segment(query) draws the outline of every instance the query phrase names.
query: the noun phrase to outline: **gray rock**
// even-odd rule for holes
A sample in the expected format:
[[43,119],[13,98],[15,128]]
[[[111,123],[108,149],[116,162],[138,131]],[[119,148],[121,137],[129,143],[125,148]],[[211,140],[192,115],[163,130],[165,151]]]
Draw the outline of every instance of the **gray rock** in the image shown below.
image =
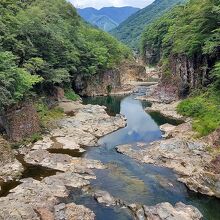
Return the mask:
[[203,216],[202,215],[197,208],[194,207],[189,205],[186,205],[180,202],[173,206],[169,203],[162,203],[158,204],[155,206],[144,206],[143,205],[146,218],[144,219],[151,220],[194,220],[198,220],[202,219]]
[[116,205],[116,199],[109,194],[108,192],[100,190],[96,190],[98,191],[95,191],[94,196],[96,200],[100,203],[105,204],[107,206],[112,206]]

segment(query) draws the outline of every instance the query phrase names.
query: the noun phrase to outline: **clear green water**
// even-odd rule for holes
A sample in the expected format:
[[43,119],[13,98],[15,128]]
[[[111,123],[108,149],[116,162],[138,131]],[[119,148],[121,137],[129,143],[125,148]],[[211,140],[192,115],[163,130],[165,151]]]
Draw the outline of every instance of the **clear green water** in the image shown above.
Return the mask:
[[[96,148],[89,148],[84,155],[85,158],[96,159],[101,161],[108,166],[108,169],[95,171],[97,178],[90,183],[94,189],[99,189],[107,191],[114,196],[123,200],[129,203],[139,203],[149,205],[154,205],[160,202],[169,202],[173,204],[180,201],[189,204],[193,205],[199,209],[204,215],[204,219],[211,220],[220,220],[220,200],[210,197],[200,195],[192,192],[187,189],[184,184],[178,182],[176,174],[169,169],[154,166],[140,163],[116,152],[116,146],[122,144],[132,144],[136,147],[135,142],[142,142],[149,143],[155,140],[161,139],[161,134],[158,125],[165,123],[171,123],[169,119],[163,117],[157,114],[149,115],[143,110],[143,106],[141,102],[135,99],[138,94],[127,97],[105,97],[85,98],[84,103],[104,105],[107,107],[107,111],[111,116],[121,112],[127,119],[127,126],[100,139],[99,142],[100,147]],[[97,219],[117,219],[122,220],[131,218],[128,214],[121,210],[116,210],[110,207],[107,212],[104,206],[97,204],[95,200],[90,197],[81,195],[75,202],[86,205],[96,213]],[[174,119],[173,124],[179,124]],[[149,105],[151,103],[144,103],[144,106]]]

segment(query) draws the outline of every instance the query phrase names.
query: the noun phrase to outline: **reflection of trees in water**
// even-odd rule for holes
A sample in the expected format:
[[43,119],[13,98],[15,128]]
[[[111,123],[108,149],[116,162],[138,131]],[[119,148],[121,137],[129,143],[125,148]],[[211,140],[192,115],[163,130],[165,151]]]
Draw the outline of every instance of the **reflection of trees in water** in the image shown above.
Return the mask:
[[120,106],[121,100],[125,97],[117,96],[109,96],[105,97],[92,97],[84,98],[83,101],[84,104],[93,104],[106,106],[107,108],[106,110],[109,115],[114,116],[120,113]]

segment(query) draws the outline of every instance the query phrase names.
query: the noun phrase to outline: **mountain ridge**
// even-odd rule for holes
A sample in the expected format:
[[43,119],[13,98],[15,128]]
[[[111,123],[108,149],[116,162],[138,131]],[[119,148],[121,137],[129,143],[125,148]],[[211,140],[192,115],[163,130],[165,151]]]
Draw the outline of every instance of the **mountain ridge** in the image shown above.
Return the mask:
[[[77,10],[80,16],[85,20],[93,25],[98,27],[105,31],[109,31],[115,28],[121,23],[126,20],[129,16],[141,9],[129,6],[124,6],[126,7],[105,7],[100,9],[96,9],[92,7],[84,8],[82,9],[78,8]],[[98,20],[100,21],[101,18],[101,22],[97,23],[95,22]]]

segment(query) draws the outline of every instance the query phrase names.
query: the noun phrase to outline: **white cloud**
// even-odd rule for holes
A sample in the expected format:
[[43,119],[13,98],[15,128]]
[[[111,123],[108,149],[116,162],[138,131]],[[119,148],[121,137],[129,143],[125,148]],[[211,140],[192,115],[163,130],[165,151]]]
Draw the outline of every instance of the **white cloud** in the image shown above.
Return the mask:
[[68,0],[76,7],[82,8],[89,7],[93,7],[99,9],[103,7],[113,6],[117,7],[130,6],[142,8],[145,7],[154,1],[155,0]]

